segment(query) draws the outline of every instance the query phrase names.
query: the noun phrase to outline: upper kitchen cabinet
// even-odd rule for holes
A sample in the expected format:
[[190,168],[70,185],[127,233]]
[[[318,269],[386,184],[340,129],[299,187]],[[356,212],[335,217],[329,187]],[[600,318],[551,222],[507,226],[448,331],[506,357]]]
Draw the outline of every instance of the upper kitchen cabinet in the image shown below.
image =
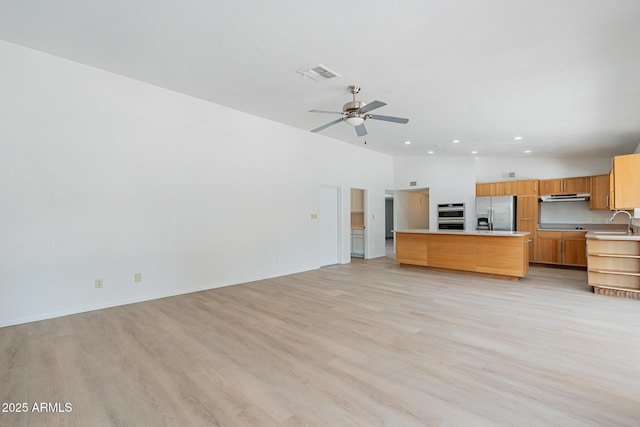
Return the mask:
[[501,181],[494,184],[496,184],[495,188],[496,196],[513,195],[517,195],[517,181]]
[[518,188],[517,181],[498,181],[500,182],[480,183],[476,183],[476,196],[494,196],[513,195],[517,195]]
[[590,193],[590,177],[577,177],[575,178],[566,178],[543,180],[539,180],[539,195],[565,194],[571,194]]
[[590,176],[590,204],[589,208],[592,210],[610,210],[610,174],[603,174],[605,175]]
[[521,180],[517,181],[517,196],[538,196],[538,179],[531,179],[529,180]]
[[483,196],[493,196],[496,190],[495,189],[495,182],[491,182],[489,183],[476,183],[476,196],[480,197]]
[[640,207],[640,154],[621,155],[614,157],[613,166],[610,176],[610,209],[631,209]]

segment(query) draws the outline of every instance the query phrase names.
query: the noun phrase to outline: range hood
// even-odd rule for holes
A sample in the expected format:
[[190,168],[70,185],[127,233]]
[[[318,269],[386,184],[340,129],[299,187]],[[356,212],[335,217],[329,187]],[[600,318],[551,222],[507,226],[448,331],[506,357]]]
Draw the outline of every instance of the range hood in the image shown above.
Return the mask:
[[540,200],[543,202],[567,202],[584,201],[588,201],[590,198],[590,194],[562,194],[558,195],[552,195],[540,196]]

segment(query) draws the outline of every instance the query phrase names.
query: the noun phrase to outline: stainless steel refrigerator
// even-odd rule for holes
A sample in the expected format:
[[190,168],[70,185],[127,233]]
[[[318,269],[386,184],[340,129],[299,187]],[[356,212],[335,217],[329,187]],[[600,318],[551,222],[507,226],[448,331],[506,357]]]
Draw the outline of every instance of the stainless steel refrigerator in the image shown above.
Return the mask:
[[482,197],[476,197],[476,230],[515,231],[517,226],[516,219],[516,196],[484,196]]

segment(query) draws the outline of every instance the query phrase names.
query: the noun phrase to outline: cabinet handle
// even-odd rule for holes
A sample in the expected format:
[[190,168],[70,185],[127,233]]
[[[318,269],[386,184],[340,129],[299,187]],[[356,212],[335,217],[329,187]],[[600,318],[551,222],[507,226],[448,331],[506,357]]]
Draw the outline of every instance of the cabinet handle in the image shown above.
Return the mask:
[[606,205],[604,206],[609,207],[609,195],[606,195]]
[[538,181],[535,181],[534,184],[534,192],[537,193],[538,191]]

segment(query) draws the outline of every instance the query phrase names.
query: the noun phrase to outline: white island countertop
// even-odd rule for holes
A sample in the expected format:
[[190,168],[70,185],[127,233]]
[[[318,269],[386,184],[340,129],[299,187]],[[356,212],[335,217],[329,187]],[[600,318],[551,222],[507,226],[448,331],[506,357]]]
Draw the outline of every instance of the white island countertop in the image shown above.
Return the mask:
[[529,232],[513,231],[505,231],[483,230],[473,230],[469,231],[465,230],[441,230],[419,229],[401,229],[397,230],[393,230],[393,232],[398,233],[407,233],[428,234],[451,235],[467,235],[490,236],[526,236],[530,234]]

